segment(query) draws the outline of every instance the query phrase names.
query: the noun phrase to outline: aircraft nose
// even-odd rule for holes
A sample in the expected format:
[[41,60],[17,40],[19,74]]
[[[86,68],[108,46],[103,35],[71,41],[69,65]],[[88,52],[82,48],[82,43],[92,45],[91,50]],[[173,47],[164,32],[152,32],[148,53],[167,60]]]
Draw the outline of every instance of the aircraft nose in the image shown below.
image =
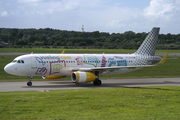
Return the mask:
[[7,73],[12,74],[12,69],[9,64],[4,67],[4,71]]

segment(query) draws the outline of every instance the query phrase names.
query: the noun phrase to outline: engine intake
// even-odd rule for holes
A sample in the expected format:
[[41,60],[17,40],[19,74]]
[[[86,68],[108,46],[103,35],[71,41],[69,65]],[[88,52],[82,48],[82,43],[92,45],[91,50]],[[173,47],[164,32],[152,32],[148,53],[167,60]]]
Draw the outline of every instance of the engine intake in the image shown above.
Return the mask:
[[74,83],[78,83],[91,82],[96,80],[96,75],[93,73],[89,72],[85,72],[77,71],[78,72],[73,72],[71,78]]

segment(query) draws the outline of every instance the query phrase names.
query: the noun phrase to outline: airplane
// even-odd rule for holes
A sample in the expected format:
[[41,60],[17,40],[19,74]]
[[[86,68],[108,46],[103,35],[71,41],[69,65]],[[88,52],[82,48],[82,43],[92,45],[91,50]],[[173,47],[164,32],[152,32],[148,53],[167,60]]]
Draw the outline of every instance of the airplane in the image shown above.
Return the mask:
[[64,50],[61,54],[28,54],[17,57],[10,63],[4,67],[5,72],[13,75],[22,76],[28,76],[29,78],[27,85],[32,87],[32,80],[33,76],[42,76],[43,79],[57,79],[62,78],[67,76],[71,76],[72,82],[76,83],[80,83],[93,82],[94,85],[99,86],[103,83],[98,77],[104,74],[119,74],[128,72],[136,70],[142,68],[155,66],[164,63],[168,55],[168,53],[162,58],[158,56],[155,56],[156,44],[157,44],[160,27],[154,27],[151,31],[147,36],[136,52],[131,54],[75,54],[64,54]]

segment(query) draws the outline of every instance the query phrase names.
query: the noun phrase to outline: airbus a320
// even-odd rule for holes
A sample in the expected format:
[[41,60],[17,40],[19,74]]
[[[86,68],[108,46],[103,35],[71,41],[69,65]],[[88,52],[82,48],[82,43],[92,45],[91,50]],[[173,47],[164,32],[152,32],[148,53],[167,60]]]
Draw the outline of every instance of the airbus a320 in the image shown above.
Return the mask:
[[163,64],[168,54],[167,53],[163,59],[160,57],[155,55],[156,46],[158,39],[159,32],[160,28],[155,26],[147,36],[141,45],[135,53],[129,54],[63,54],[28,54],[17,57],[10,63],[5,66],[4,69],[7,73],[14,75],[23,76],[28,76],[29,78],[28,82],[27,83],[28,86],[32,86],[32,80],[33,76],[42,76],[43,79],[57,79],[68,76],[71,76],[72,82],[77,83],[93,82],[94,85],[100,86],[102,83],[99,76],[105,74],[109,74],[114,73],[119,74],[136,70],[142,68],[155,66],[159,64]]

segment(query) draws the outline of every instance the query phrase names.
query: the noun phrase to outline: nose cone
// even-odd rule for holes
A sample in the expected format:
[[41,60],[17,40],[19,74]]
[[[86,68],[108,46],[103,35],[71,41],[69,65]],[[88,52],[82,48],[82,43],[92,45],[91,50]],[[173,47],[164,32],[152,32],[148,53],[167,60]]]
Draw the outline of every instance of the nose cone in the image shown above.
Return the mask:
[[8,64],[4,67],[4,71],[7,73],[12,74],[12,69],[10,64]]
[[13,75],[24,76],[24,74],[22,74],[26,71],[22,68],[24,68],[24,66],[22,66],[12,63],[7,64],[4,68],[4,71],[9,74]]

